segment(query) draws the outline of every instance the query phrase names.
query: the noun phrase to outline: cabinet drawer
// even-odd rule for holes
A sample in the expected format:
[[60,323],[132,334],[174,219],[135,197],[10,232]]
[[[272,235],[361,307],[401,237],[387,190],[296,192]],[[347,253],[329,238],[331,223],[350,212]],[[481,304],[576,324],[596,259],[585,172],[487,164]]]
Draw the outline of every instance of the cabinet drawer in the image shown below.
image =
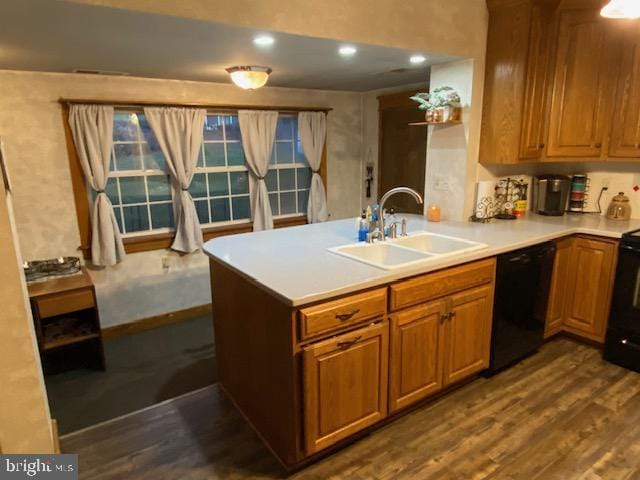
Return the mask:
[[314,337],[344,328],[365,320],[383,316],[386,312],[387,297],[386,288],[378,289],[305,308],[299,310],[300,332],[300,339],[302,340]]
[[92,290],[88,289],[84,289],[57,294],[46,297],[36,299],[36,302],[40,318],[45,318],[95,307]]
[[391,310],[395,310],[451,294],[469,288],[492,282],[495,275],[495,258],[492,258],[416,277],[390,286],[390,296]]

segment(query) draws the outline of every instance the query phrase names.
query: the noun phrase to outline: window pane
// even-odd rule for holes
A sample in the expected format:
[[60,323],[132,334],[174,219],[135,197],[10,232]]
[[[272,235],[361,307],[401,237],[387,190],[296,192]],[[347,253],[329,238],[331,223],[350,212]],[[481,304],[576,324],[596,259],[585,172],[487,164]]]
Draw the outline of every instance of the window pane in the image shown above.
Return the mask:
[[227,141],[234,140],[238,141],[242,139],[241,138],[239,123],[237,115],[226,115],[225,118],[225,133]]
[[244,194],[249,193],[248,176],[248,172],[245,171],[241,172],[230,172],[231,194]]
[[142,144],[142,152],[144,168],[152,170],[166,170],[166,164],[164,156],[159,146],[155,140],[153,140],[146,144]]
[[212,167],[215,166],[224,166],[225,164],[224,143],[204,143],[204,151],[206,166]]
[[171,200],[171,195],[170,188],[169,177],[165,175],[155,175],[147,177],[147,185],[149,197],[149,201],[162,201]]
[[278,194],[279,193],[271,193],[270,195],[269,193],[269,198],[272,211],[272,215],[276,216],[279,215]]
[[305,213],[305,215],[307,211],[308,199],[308,190],[301,190],[303,191],[298,191],[298,213]]
[[[146,199],[144,183],[144,177],[125,177],[119,179],[122,199],[122,204],[141,203],[146,202]],[[125,212],[125,224],[127,216]]]
[[194,201],[195,206],[199,221],[201,224],[205,224],[210,223],[208,205],[208,200],[200,200],[198,201]]
[[289,163],[293,163],[293,150],[292,143],[288,142],[277,142],[275,144],[276,156],[278,164]]
[[227,173],[208,173],[209,188],[209,192],[210,196],[220,196],[229,194],[228,185]]
[[295,158],[295,162],[298,163],[308,164],[307,160],[304,154],[300,141],[298,141],[297,143],[296,141]]
[[227,160],[229,166],[240,166],[244,165],[245,160],[244,155],[242,144],[238,142],[232,143],[227,143]]
[[272,149],[272,150],[269,162],[271,164],[276,164],[276,153],[275,144]]
[[135,144],[115,144],[114,147],[116,166],[117,171],[136,170],[141,170],[140,153],[140,149],[139,144]]
[[211,200],[211,221],[214,222],[225,221],[230,220],[229,202],[229,198],[217,198]]
[[150,205],[151,218],[152,224],[152,228],[156,229],[159,228],[173,228],[175,227],[173,215],[173,208],[171,203],[162,203],[160,204],[154,204]]
[[222,117],[218,115],[208,115],[205,122],[204,129],[204,140],[214,140],[223,141],[223,134]]
[[279,116],[277,124],[276,135],[276,140],[293,140],[293,123],[294,117]]
[[296,213],[296,192],[291,192],[287,193],[280,193],[280,203],[281,209],[280,214],[282,215]]
[[124,221],[125,230],[127,233],[147,230],[149,229],[148,220],[148,214],[146,204],[141,206],[127,206],[123,207]]
[[[120,204],[117,188],[117,182],[115,178],[108,179],[105,189],[105,192],[114,206]],[[96,194],[94,190],[93,194],[95,199]]]
[[295,170],[297,169],[291,168],[285,169],[279,169],[279,182],[280,180],[279,187],[280,191],[287,190],[295,190]]
[[196,198],[203,197],[207,197],[206,175],[203,173],[198,173],[200,174],[195,174],[193,178],[190,186],[189,191],[192,197]]
[[122,215],[121,208],[119,207],[115,207],[114,209],[113,207],[114,214],[116,218],[119,229],[122,234],[123,229],[122,222]]
[[204,161],[204,159],[203,146],[201,146],[198,157],[196,165],[197,167],[201,168],[205,166]]
[[273,169],[269,170],[265,178],[266,185],[269,192],[274,192],[278,190],[277,178],[278,172],[277,174],[277,170]]
[[310,188],[311,176],[311,168],[297,168],[297,189],[306,189]]
[[113,135],[114,141],[138,141],[138,118],[135,113],[125,112],[114,112],[114,122]]
[[250,218],[250,204],[249,197],[247,194],[246,196],[232,197],[233,212],[233,216],[234,220],[246,219]]

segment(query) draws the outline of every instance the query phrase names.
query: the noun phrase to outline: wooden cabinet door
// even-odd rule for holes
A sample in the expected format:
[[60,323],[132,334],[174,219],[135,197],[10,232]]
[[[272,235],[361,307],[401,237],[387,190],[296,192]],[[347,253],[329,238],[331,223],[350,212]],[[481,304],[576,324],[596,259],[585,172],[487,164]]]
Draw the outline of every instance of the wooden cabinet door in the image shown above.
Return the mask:
[[569,277],[564,324],[565,330],[590,339],[600,342],[604,341],[614,277],[617,248],[616,242],[601,241],[582,237],[576,237],[573,242],[570,260]]
[[615,106],[613,111],[611,135],[611,140],[609,148],[609,157],[640,158],[640,32],[638,22],[633,22],[634,28],[625,37],[622,50],[622,57],[616,92]]
[[404,310],[391,316],[391,344],[389,384],[389,410],[393,412],[410,405],[440,390],[442,386],[443,365],[441,324],[446,318],[446,301],[435,301]]
[[604,20],[600,16],[598,10],[567,10],[560,13],[558,42],[555,60],[550,112],[547,156],[552,157],[600,157],[608,128],[611,114],[610,100],[614,77],[612,57],[616,51],[612,36]]
[[489,363],[493,300],[493,285],[489,285],[465,291],[450,297],[450,317],[445,324],[445,341],[444,386],[449,385],[463,379],[488,367]]
[[553,269],[547,310],[544,337],[547,338],[561,331],[564,323],[564,311],[567,298],[567,289],[569,277],[571,250],[573,241],[572,238],[565,238],[556,242],[556,252]]
[[306,453],[311,454],[323,449],[384,418],[387,414],[388,348],[388,322],[375,324],[305,347],[303,355],[304,415],[304,432]]

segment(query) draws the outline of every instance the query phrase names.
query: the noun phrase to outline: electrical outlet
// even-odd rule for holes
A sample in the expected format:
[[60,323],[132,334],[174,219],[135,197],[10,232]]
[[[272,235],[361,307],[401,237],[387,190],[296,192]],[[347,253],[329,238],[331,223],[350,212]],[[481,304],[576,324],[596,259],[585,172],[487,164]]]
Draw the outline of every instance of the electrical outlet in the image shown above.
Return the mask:
[[451,191],[451,185],[452,181],[450,177],[445,175],[436,175],[435,180],[435,184],[434,186],[435,190],[444,191]]
[[612,180],[608,177],[604,177],[602,180],[602,188],[609,189],[611,181]]
[[166,255],[164,256],[162,256],[161,261],[163,270],[167,271],[170,267],[170,257]]

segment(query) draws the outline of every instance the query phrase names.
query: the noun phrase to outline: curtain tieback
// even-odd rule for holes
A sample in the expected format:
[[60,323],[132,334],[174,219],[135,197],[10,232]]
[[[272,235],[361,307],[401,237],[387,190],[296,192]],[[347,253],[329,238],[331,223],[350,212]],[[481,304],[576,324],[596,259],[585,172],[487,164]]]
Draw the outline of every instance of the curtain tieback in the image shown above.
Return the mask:
[[320,174],[320,169],[316,170],[313,170],[312,168],[312,173],[315,174]]
[[256,176],[258,180],[265,180],[266,176],[266,175],[264,176]]
[[96,190],[97,195],[98,194],[105,193],[105,191],[103,190]]
[[185,191],[189,191],[189,188],[183,188],[180,190],[184,192]]

